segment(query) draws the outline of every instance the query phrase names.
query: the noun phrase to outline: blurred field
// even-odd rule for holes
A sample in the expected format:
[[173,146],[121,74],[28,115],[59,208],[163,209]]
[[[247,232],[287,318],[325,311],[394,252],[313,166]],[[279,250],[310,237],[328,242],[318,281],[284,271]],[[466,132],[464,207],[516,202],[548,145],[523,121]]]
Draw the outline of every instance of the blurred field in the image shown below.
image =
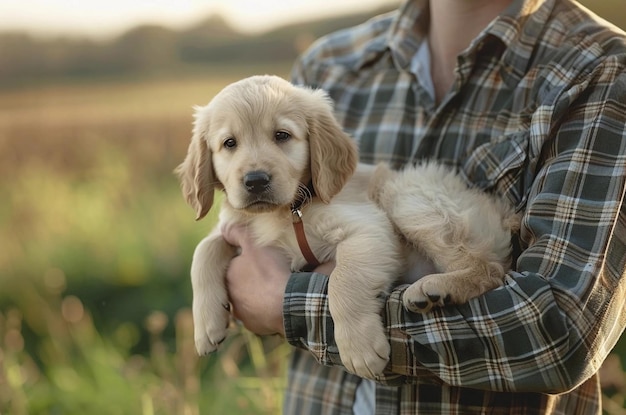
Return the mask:
[[205,73],[198,77],[70,83],[0,92],[0,338],[0,414],[245,414],[268,414],[280,412],[287,348],[271,338],[263,342],[239,330],[225,343],[219,356],[198,360],[194,355],[190,312],[191,294],[188,272],[192,249],[211,227],[213,218],[195,223],[193,211],[184,203],[172,170],[184,158],[190,135],[193,105],[205,104],[224,84],[254,73],[288,74],[289,64]]

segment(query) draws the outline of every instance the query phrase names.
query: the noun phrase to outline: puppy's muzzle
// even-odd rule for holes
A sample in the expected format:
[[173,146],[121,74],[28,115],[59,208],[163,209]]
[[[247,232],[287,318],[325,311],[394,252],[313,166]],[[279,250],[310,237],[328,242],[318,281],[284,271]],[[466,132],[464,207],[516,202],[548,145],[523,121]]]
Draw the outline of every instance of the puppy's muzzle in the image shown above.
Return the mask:
[[267,172],[261,171],[253,171],[246,173],[243,179],[243,183],[246,189],[250,193],[255,194],[259,194],[265,192],[270,187],[271,177]]

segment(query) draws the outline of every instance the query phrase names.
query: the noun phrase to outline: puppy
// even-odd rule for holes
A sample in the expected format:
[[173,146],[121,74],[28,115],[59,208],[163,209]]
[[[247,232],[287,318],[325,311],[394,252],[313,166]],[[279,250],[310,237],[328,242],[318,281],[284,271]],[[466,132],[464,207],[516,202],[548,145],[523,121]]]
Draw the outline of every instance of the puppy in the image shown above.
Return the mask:
[[382,373],[389,359],[390,346],[382,323],[380,294],[386,292],[397,277],[413,266],[411,259],[425,253],[441,273],[426,276],[410,286],[403,296],[404,304],[412,311],[425,312],[436,306],[464,302],[502,284],[504,272],[509,267],[510,243],[509,209],[482,193],[470,191],[454,174],[435,164],[414,167],[398,173],[383,167],[359,165],[356,145],[333,118],[331,101],[323,91],[297,87],[278,77],[254,76],[229,85],[216,95],[207,106],[196,108],[193,134],[186,158],[176,169],[185,199],[195,209],[198,219],[204,218],[213,205],[215,188],[224,192],[217,226],[195,249],[191,270],[195,343],[201,355],[214,351],[225,337],[229,318],[228,299],[224,279],[230,260],[236,255],[236,248],[226,243],[219,231],[228,224],[241,224],[247,227],[257,244],[281,249],[295,271],[310,263],[293,224],[304,227],[305,243],[319,263],[335,260],[336,266],[329,278],[328,302],[335,328],[335,339],[343,364],[349,371],[366,378],[373,378]]

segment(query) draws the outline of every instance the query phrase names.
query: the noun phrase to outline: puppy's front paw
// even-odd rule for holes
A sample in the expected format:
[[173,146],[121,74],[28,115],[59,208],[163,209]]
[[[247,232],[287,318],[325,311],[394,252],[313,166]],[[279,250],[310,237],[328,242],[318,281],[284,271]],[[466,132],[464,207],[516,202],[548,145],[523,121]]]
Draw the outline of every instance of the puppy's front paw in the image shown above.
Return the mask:
[[194,301],[193,313],[194,319],[194,337],[197,353],[202,356],[214,352],[225,339],[229,322],[229,313],[227,305],[215,304],[211,304],[201,301],[198,302]]
[[335,338],[343,365],[345,366],[347,370],[361,377],[374,379],[383,372],[389,360],[390,352],[390,345],[383,328],[379,315],[373,315],[371,316],[361,316],[361,321],[356,324],[347,323],[335,325]]

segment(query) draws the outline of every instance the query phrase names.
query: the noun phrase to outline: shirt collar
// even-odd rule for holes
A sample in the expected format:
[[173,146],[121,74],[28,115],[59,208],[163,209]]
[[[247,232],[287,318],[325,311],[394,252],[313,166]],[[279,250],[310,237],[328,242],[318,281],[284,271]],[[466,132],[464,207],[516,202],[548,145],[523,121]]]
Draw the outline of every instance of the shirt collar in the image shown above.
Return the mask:
[[417,52],[425,37],[428,26],[429,16],[428,0],[408,0],[400,7],[399,11],[391,25],[387,38],[387,46],[391,53],[392,59],[398,68],[404,70],[408,68],[413,57]]

